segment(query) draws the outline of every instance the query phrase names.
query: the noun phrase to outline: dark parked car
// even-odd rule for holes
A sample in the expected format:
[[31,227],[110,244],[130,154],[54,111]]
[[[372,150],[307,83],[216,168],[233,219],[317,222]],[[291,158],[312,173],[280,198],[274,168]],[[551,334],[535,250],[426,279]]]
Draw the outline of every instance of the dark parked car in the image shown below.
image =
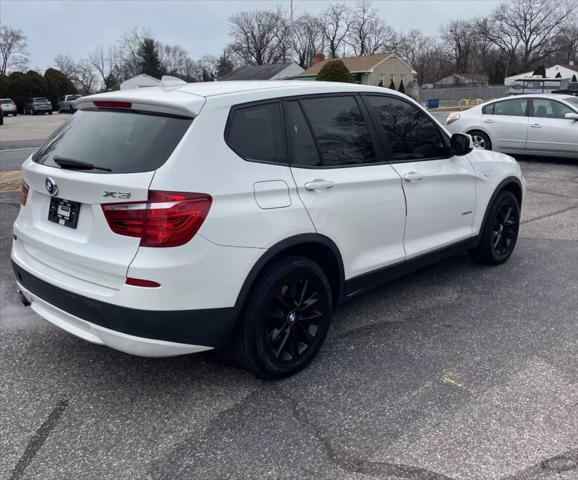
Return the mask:
[[31,115],[42,114],[49,113],[47,114],[52,115],[52,104],[47,98],[43,97],[35,97],[30,99],[24,104],[23,113]]
[[0,125],[3,125],[3,121],[4,115],[1,109],[0,110]]
[[73,94],[75,95],[66,95],[59,101],[58,108],[59,113],[65,112],[72,113],[76,110],[74,107],[74,102],[80,98],[81,98],[81,95]]

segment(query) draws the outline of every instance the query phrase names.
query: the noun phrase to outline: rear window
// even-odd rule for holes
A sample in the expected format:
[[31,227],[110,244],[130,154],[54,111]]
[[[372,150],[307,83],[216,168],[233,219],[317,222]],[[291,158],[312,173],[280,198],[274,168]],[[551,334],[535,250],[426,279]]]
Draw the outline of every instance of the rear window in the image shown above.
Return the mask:
[[14,102],[10,99],[0,99],[0,104],[11,104]]
[[36,97],[32,99],[34,100],[32,101],[37,102],[48,102],[48,99],[44,97]]
[[[130,112],[96,111],[77,111],[71,119],[52,135],[33,157],[34,161],[40,164],[60,168],[54,161],[55,156],[67,159],[90,163],[98,167],[111,169],[111,173],[135,173],[155,170],[165,163],[191,124],[192,119]],[[81,170],[93,173],[105,173],[100,170]]]

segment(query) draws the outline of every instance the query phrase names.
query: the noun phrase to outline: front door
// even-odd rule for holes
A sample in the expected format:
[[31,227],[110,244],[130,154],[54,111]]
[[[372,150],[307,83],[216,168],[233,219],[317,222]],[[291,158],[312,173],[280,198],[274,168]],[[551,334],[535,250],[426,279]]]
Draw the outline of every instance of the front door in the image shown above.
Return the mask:
[[405,262],[403,242],[405,218],[405,203],[400,177],[392,167],[384,162],[383,154],[368,126],[367,119],[356,95],[332,95],[289,100],[284,104],[291,159],[291,168],[299,195],[309,214],[317,232],[331,238],[337,245],[343,258],[346,279],[350,279],[380,268]]
[[475,204],[475,172],[467,158],[452,156],[449,149],[447,136],[426,113],[410,102],[400,98],[384,95],[365,95],[365,100],[376,123],[380,128],[389,150],[393,167],[401,176],[407,204],[407,215],[404,242],[407,259],[427,253],[471,237]]
[[528,132],[527,149],[536,152],[547,154],[575,154],[578,159],[578,121],[564,118],[567,113],[577,113],[564,104],[555,100],[542,98],[533,98]]

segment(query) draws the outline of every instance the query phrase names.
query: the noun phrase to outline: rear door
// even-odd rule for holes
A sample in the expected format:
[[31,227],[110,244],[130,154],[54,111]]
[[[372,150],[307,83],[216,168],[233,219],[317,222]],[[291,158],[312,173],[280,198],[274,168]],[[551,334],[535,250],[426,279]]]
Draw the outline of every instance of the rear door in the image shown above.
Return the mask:
[[493,143],[492,147],[494,150],[519,151],[525,149],[528,130],[528,120],[529,98],[516,98],[496,102],[487,106],[483,110],[482,121],[484,126],[490,134]]
[[291,156],[291,170],[301,199],[305,206],[318,233],[325,235],[335,242],[340,250],[344,261],[346,278],[352,278],[383,267],[403,262],[405,258],[403,243],[405,216],[405,204],[400,177],[385,159],[368,122],[368,117],[359,99],[352,95],[332,95],[319,97],[305,97],[285,102],[285,116]]
[[567,113],[577,113],[566,105],[558,101],[544,98],[534,98],[532,101],[527,143],[527,149],[536,152],[547,154],[575,154],[578,159],[578,121],[564,118]]
[[[117,235],[109,228],[102,209],[103,204],[125,202],[142,202],[147,200],[149,187],[155,172],[169,157],[191,124],[192,119],[188,118],[121,111],[79,111],[40,148],[24,165],[23,176],[29,187],[28,198],[19,215],[15,227],[20,253],[41,270],[52,269],[92,284],[112,289],[120,288],[124,282],[127,270],[139,247],[139,238]],[[59,167],[58,162],[69,160],[91,164],[99,168],[80,170]]]

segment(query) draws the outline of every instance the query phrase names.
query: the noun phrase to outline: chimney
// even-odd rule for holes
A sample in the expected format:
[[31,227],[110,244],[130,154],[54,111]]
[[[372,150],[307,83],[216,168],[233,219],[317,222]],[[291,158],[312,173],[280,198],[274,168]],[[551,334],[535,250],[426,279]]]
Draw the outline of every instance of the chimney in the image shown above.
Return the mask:
[[321,62],[326,59],[323,53],[316,53],[314,56],[313,60],[313,64],[316,64]]

